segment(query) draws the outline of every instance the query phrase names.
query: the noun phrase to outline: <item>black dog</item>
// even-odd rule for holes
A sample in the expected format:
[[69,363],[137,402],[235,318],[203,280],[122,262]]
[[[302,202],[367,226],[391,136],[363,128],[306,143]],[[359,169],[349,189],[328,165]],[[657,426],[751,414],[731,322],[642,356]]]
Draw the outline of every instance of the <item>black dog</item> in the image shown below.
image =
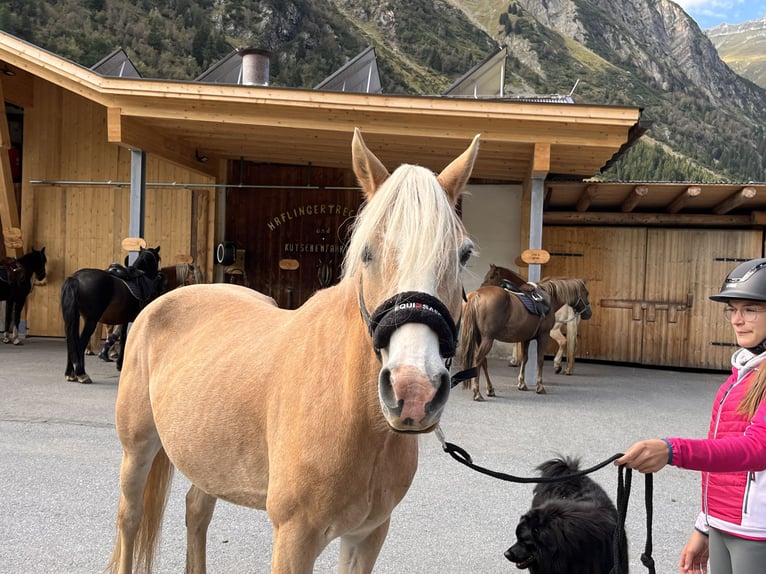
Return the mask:
[[[506,558],[520,569],[528,568],[531,574],[608,574],[614,569],[614,540],[617,524],[617,509],[603,488],[586,476],[547,483],[538,483],[533,492],[532,508],[521,518],[516,530],[517,541],[505,553]],[[579,460],[567,458],[549,460],[537,468],[542,477],[563,477],[579,471]],[[622,573],[628,573],[627,552],[627,542],[622,529],[619,547],[619,562]]]

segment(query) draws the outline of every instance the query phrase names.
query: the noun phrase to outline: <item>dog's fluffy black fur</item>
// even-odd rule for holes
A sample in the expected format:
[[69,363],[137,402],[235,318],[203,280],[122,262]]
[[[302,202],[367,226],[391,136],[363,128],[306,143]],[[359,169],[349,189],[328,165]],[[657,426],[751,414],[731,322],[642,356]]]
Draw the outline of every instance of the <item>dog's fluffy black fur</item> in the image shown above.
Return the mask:
[[[529,569],[530,574],[609,574],[614,566],[614,541],[617,523],[617,510],[611,499],[600,486],[587,476],[560,481],[537,484],[533,492],[532,507],[520,520],[516,528],[516,541],[505,553],[506,558],[520,569]],[[579,460],[570,458],[558,458],[544,462],[537,469],[542,477],[561,477],[577,472],[579,468]],[[623,574],[628,572],[627,543],[623,530],[620,538],[619,561]]]

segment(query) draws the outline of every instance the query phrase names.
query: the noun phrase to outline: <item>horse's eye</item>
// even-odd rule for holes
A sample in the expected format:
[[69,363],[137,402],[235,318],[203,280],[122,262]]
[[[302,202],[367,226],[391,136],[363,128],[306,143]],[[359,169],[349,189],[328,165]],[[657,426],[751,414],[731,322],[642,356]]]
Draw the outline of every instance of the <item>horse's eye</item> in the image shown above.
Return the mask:
[[368,246],[365,246],[365,247],[362,253],[362,262],[365,264],[369,263],[372,259],[372,255],[371,251]]
[[474,249],[474,245],[471,241],[467,241],[460,249],[459,256],[459,261],[461,266],[465,266],[473,253]]

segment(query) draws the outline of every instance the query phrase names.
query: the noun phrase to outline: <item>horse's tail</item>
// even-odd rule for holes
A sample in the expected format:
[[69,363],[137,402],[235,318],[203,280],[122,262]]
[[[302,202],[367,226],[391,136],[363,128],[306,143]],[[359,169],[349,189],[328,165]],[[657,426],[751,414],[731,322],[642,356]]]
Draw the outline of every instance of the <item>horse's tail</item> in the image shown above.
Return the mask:
[[[475,354],[477,346],[481,340],[480,332],[477,327],[476,318],[476,308],[479,298],[476,293],[469,293],[462,312],[461,323],[457,354],[461,359],[463,368],[468,369],[474,367]],[[463,383],[464,388],[470,387],[470,380],[465,380]]]
[[[137,571],[141,571],[151,574],[156,550],[159,540],[163,518],[172,482],[174,467],[170,462],[164,449],[160,449],[155,457],[144,488],[143,505],[143,511],[140,524],[136,535],[133,556]],[[112,574],[118,574],[123,550],[120,537],[118,533],[113,554],[106,570]]]
[[79,285],[79,281],[75,276],[70,276],[64,280],[61,289],[61,307],[65,328],[65,333],[67,345],[67,351],[70,358],[74,358],[78,356],[77,351],[77,347],[79,339],[79,325],[80,317],[78,301]]

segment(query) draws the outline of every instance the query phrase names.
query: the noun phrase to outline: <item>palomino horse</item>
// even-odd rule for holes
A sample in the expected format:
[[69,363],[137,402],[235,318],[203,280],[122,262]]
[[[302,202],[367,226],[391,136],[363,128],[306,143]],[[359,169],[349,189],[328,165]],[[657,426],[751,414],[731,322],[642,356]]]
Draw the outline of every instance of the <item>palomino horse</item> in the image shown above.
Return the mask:
[[[88,383],[92,382],[84,368],[85,349],[98,322],[123,326],[120,348],[124,349],[128,323],[132,322],[147,303],[161,293],[164,286],[164,277],[159,272],[160,246],[153,248],[141,249],[135,262],[125,270],[127,276],[123,278],[114,273],[100,269],[88,268],[80,269],[64,280],[61,290],[61,307],[64,321],[67,344],[67,360],[65,375],[67,380]],[[122,361],[122,355],[117,359],[117,368],[121,369]],[[84,319],[83,328],[80,332],[80,316]]]
[[9,257],[0,258],[0,301],[6,301],[3,343],[21,344],[18,330],[22,311],[27,298],[33,287],[33,281],[35,277],[39,283],[45,280],[47,259],[44,246],[40,251],[34,249],[17,259]]
[[340,573],[371,573],[386,536],[391,513],[410,487],[418,462],[418,434],[435,430],[449,395],[451,379],[444,360],[454,354],[462,291],[460,272],[474,248],[454,209],[469,176],[478,150],[478,138],[437,177],[426,168],[404,164],[390,174],[364,143],[357,128],[352,143],[353,168],[368,201],[355,221],[339,284],[317,292],[297,310],[279,309],[273,299],[242,286],[227,284],[195,285],[172,291],[147,306],[133,324],[116,400],[116,429],[123,446],[117,544],[111,561],[111,572],[130,573],[135,562],[150,568],[173,467],[193,483],[186,497],[187,572],[205,572],[206,534],[218,498],[266,511],[273,525],[272,573],[311,573],[316,559],[331,540],[340,537]]
[[[527,390],[524,378],[529,342],[534,339],[538,343],[536,393],[541,394],[546,392],[542,382],[543,352],[550,338],[550,331],[554,323],[554,314],[562,305],[569,304],[586,319],[591,316],[587,287],[582,279],[544,279],[537,285],[549,309],[548,313],[538,315],[531,313],[517,296],[498,286],[488,285],[470,293],[463,309],[459,348],[459,354],[466,368],[477,365],[484,370],[488,397],[496,395],[488,373],[486,357],[496,339],[505,342],[522,342],[522,359],[517,385],[520,390]],[[470,383],[474,400],[480,401],[484,399],[479,390],[479,373]],[[469,386],[467,380],[463,386]]]
[[[581,314],[576,312],[571,305],[564,305],[555,312],[555,321],[549,335],[557,343],[557,350],[553,359],[554,372],[558,374],[562,371],[562,361],[565,351],[567,360],[565,374],[571,375],[574,369],[577,335]],[[525,285],[532,287],[525,279],[510,269],[490,263],[490,269],[485,276],[482,285],[496,285],[501,286],[503,280],[510,281],[514,286],[524,289]],[[509,359],[509,366],[518,366],[520,362],[520,351],[521,343],[513,345],[512,355]]]

